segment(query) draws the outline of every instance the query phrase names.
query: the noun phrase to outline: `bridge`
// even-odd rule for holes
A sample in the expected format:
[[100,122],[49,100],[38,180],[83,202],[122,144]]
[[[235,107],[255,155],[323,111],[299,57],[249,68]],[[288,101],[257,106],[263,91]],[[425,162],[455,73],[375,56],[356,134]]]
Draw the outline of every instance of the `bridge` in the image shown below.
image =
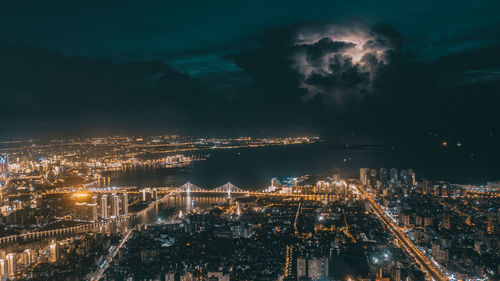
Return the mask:
[[206,189],[196,185],[188,181],[184,184],[178,187],[149,187],[145,188],[127,187],[112,187],[100,188],[60,188],[42,193],[42,195],[59,194],[93,193],[101,194],[118,193],[139,194],[145,192],[149,193],[155,190],[159,194],[169,194],[173,192],[177,194],[207,194],[220,195],[224,194],[230,196],[233,194],[237,195],[254,196],[279,197],[287,197],[299,199],[320,201],[323,200],[336,199],[340,196],[329,194],[307,193],[291,193],[267,192],[258,190],[252,191],[241,188],[229,182],[212,189]]
[[79,233],[84,232],[106,226],[114,222],[119,222],[127,220],[131,218],[136,217],[142,215],[147,212],[153,208],[155,204],[159,203],[167,199],[171,196],[175,196],[180,193],[177,191],[170,191],[167,196],[165,196],[149,204],[149,206],[134,214],[123,215],[118,217],[79,225],[75,226],[41,231],[30,232],[13,235],[8,236],[0,237],[0,245],[19,241],[26,242],[24,241],[38,240],[49,237],[52,237],[60,235],[66,235]]
[[[242,194],[249,195],[254,192],[252,192],[243,190],[243,189],[230,183],[230,182],[227,183],[218,187],[211,189],[204,189],[191,183],[188,180],[188,182],[181,186],[175,189],[180,192],[184,192],[189,194],[194,193],[199,193],[222,194],[226,194],[231,197],[231,194]],[[159,192],[161,192],[160,189]]]
[[236,195],[264,197],[273,197],[290,198],[298,200],[304,200],[317,201],[338,199],[340,196],[329,194],[314,194],[292,193],[267,192],[261,191],[248,191],[236,186],[229,182],[212,189],[205,189],[193,184],[189,181],[178,187],[166,187],[144,188],[138,189],[134,187],[110,188],[61,188],[43,193],[41,195],[54,194],[96,193],[100,194],[113,193],[127,193],[138,194],[144,192],[151,192],[155,189],[157,193],[166,195],[151,203],[148,207],[137,213],[129,215],[125,215],[115,218],[93,222],[76,226],[42,231],[31,232],[8,236],[0,237],[0,245],[18,241],[38,240],[43,238],[61,235],[65,235],[87,231],[108,225],[112,222],[125,220],[137,216],[141,215],[149,210],[156,204],[172,196],[187,194],[227,195],[229,198],[232,194]]

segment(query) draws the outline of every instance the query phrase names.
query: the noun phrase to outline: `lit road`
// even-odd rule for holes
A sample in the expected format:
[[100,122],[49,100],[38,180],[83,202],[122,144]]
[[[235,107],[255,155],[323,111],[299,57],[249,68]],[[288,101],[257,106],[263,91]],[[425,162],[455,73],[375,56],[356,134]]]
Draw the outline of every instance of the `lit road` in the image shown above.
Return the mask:
[[132,234],[133,230],[129,230],[126,234],[121,240],[117,247],[113,249],[113,251],[109,253],[108,254],[101,264],[100,264],[98,269],[95,273],[90,276],[92,276],[89,280],[94,281],[100,280],[105,272],[108,268],[113,259],[119,251],[128,240]]
[[401,243],[403,246],[402,248],[411,256],[412,256],[428,276],[435,280],[446,281],[450,279],[444,274],[436,267],[434,263],[417,248],[413,243],[385,214],[385,213],[374,200],[362,187],[358,186],[354,186],[360,193],[364,198],[368,199],[374,211],[377,216],[388,228]]

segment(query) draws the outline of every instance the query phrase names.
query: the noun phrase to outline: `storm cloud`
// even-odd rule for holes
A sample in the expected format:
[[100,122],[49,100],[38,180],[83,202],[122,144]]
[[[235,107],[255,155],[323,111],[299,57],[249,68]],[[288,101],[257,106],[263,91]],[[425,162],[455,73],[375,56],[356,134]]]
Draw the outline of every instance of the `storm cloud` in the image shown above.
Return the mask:
[[362,24],[324,24],[320,25],[317,24],[303,27],[298,30],[293,44],[292,61],[292,66],[300,75],[300,87],[307,89],[308,93],[303,99],[310,100],[321,93],[326,101],[332,103],[343,103],[347,99],[357,98],[362,99],[366,95],[373,92],[374,83],[383,75],[387,74],[389,69],[400,53],[402,36],[395,30],[386,25],[380,25],[370,28]]

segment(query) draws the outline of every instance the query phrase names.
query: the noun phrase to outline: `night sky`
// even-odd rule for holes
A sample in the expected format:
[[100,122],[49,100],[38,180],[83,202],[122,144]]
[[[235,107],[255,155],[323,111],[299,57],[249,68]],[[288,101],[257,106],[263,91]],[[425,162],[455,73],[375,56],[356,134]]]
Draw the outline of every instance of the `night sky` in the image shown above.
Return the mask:
[[199,135],[281,135],[314,134],[325,136],[362,136],[378,142],[418,140],[429,136],[468,143],[494,143],[500,133],[500,1],[193,1],[7,1],[0,5],[0,136],[141,134],[146,133],[175,133]]

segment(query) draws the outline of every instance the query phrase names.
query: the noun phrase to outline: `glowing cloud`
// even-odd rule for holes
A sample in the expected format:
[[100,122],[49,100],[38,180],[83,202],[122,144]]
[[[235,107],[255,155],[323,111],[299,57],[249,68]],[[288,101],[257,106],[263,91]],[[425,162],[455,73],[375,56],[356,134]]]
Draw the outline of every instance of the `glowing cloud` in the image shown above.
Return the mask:
[[395,53],[399,52],[400,38],[395,30],[387,30],[386,26],[379,26],[371,29],[363,25],[349,26],[330,24],[324,24],[305,27],[299,30],[294,41],[294,52],[292,56],[293,63],[292,67],[300,74],[300,85],[309,91],[304,99],[309,100],[320,94],[330,102],[342,103],[349,98],[361,98],[372,91],[374,82],[382,71],[390,65]]

